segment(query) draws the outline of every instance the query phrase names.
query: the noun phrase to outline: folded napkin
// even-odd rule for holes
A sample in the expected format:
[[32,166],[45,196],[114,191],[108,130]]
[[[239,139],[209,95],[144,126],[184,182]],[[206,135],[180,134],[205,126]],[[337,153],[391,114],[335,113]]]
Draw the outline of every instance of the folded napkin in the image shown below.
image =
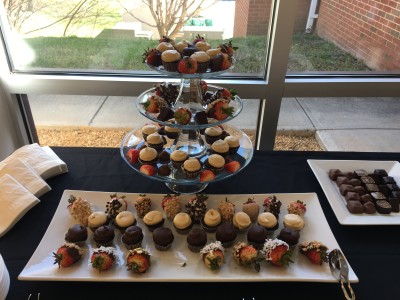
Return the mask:
[[17,158],[13,160],[9,160],[8,163],[0,162],[0,177],[6,174],[9,174],[33,194],[38,197],[42,196],[45,193],[51,190],[50,186],[38,175],[30,165],[22,160]]
[[40,202],[40,200],[9,174],[4,174],[0,179],[0,238],[13,227],[31,208]]
[[10,283],[10,278],[9,273],[7,269],[4,261],[0,253],[0,299],[6,299],[7,294],[8,294]]
[[36,143],[32,144],[26,145],[14,151],[10,156],[6,158],[3,162],[7,163],[11,160],[20,159],[28,164],[45,180],[51,177],[64,173],[68,171],[66,164],[48,147],[42,147]]

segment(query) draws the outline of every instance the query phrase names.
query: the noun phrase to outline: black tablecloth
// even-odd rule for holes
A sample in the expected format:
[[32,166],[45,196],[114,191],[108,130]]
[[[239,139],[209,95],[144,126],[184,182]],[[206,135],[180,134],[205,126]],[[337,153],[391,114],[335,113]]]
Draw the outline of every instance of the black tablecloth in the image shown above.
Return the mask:
[[[146,178],[129,168],[121,158],[118,149],[86,148],[53,148],[57,155],[68,164],[69,172],[47,180],[52,190],[41,197],[41,203],[29,211],[0,241],[0,252],[10,273],[11,283],[8,299],[27,299],[30,293],[41,293],[40,299],[111,299],[154,299],[156,293],[161,294],[163,299],[213,299],[224,295],[223,299],[286,299],[291,296],[300,299],[344,299],[339,285],[335,283],[301,282],[259,282],[225,283],[221,282],[201,283],[179,282],[180,283],[65,282],[19,281],[17,278],[36,249],[51,220],[65,189],[96,191],[144,193],[171,193],[164,183]],[[245,169],[236,175],[218,182],[210,184],[204,192],[208,194],[231,193],[301,193],[316,192],[327,220],[338,242],[360,281],[352,285],[358,299],[398,299],[400,292],[400,226],[343,226],[339,224],[316,178],[308,165],[307,159],[400,160],[400,153],[311,152],[267,152],[255,151],[253,159]]]

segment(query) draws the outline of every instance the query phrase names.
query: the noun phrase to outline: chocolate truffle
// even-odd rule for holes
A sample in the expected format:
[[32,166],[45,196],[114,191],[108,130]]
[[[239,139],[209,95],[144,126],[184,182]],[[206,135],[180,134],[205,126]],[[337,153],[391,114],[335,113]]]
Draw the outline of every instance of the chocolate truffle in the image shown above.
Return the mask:
[[367,202],[363,204],[364,210],[364,212],[368,214],[372,214],[376,212],[376,208],[373,202]]
[[328,171],[328,175],[331,180],[336,181],[337,177],[343,175],[341,171],[342,170],[336,169],[331,169]]
[[162,176],[169,176],[171,173],[171,169],[168,165],[164,164],[166,165],[161,165],[158,169],[158,174]]
[[164,150],[162,151],[161,151],[158,157],[160,163],[165,164],[169,163],[170,161],[170,153],[168,151]]
[[112,227],[108,225],[103,225],[96,229],[93,235],[93,238],[99,248],[101,246],[107,247],[111,245],[115,236],[115,235],[114,231]]
[[360,201],[355,200],[352,200],[348,201],[346,206],[350,213],[356,214],[360,214],[364,212],[364,208]]
[[292,247],[299,243],[298,242],[300,237],[300,234],[298,230],[296,230],[289,228],[283,228],[280,232],[277,238],[285,242],[291,247]]
[[350,184],[350,180],[346,177],[342,175],[343,176],[338,176],[336,180],[336,183],[339,188],[341,186],[339,185],[346,184]]
[[376,209],[378,213],[383,214],[390,214],[392,210],[392,208],[389,202],[385,200],[377,200],[375,203]]
[[174,240],[174,236],[171,229],[170,228],[162,227],[158,227],[160,228],[156,228],[153,232],[153,241],[156,248],[157,249],[161,251],[165,251],[171,248],[171,246]]
[[391,204],[392,208],[392,212],[399,212],[400,210],[399,208],[399,204],[400,198],[392,198],[392,197],[388,199],[388,202]]
[[370,194],[364,194],[366,195],[362,195],[360,198],[360,200],[362,203],[371,202],[372,202],[373,199]]
[[358,193],[354,192],[348,192],[345,197],[346,201],[354,200],[358,200],[359,202],[360,198],[360,195]]
[[359,178],[363,176],[367,176],[368,172],[364,169],[358,169],[354,170],[354,172],[355,176],[356,174],[356,178]]
[[223,223],[217,228],[215,238],[216,236],[216,240],[221,242],[224,248],[228,248],[232,246],[237,238],[237,234],[238,234],[236,229],[231,222],[225,222],[227,223]]
[[347,192],[355,192],[354,186],[350,184],[342,184],[341,186],[340,184],[339,190],[341,194],[341,195],[346,196]]
[[187,236],[187,245],[189,249],[193,252],[198,252],[206,245],[207,241],[207,235],[204,229],[200,228],[192,228],[189,232]]
[[79,224],[76,224],[69,228],[66,234],[65,235],[65,239],[67,242],[79,244],[82,242],[86,241],[86,240],[88,236],[87,228],[86,227]]
[[247,236],[247,242],[255,248],[259,250],[262,249],[263,245],[268,237],[268,232],[265,227],[262,226],[256,223],[255,223],[248,229]]
[[125,231],[121,238],[123,242],[128,250],[140,247],[144,237],[142,230],[139,226],[133,225],[134,226],[129,226]]

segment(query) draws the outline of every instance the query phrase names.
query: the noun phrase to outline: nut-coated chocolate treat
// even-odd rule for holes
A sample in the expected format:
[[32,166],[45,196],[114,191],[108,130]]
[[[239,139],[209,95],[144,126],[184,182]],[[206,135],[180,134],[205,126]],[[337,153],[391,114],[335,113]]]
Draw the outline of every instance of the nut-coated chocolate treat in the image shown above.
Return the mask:
[[377,200],[375,203],[376,209],[378,213],[383,214],[390,214],[392,210],[392,208],[389,202],[385,200]]

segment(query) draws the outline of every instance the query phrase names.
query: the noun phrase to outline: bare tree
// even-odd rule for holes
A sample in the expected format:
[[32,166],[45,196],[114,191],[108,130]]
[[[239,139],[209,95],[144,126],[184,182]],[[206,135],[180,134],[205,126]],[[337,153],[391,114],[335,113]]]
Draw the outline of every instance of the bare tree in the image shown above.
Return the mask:
[[151,27],[156,27],[160,36],[167,36],[174,39],[175,37],[190,18],[199,14],[203,10],[215,4],[219,0],[142,0],[143,4],[147,6],[155,22],[155,24],[150,23],[141,17],[137,15],[124,5],[121,0],[118,1],[125,11],[138,21]]

